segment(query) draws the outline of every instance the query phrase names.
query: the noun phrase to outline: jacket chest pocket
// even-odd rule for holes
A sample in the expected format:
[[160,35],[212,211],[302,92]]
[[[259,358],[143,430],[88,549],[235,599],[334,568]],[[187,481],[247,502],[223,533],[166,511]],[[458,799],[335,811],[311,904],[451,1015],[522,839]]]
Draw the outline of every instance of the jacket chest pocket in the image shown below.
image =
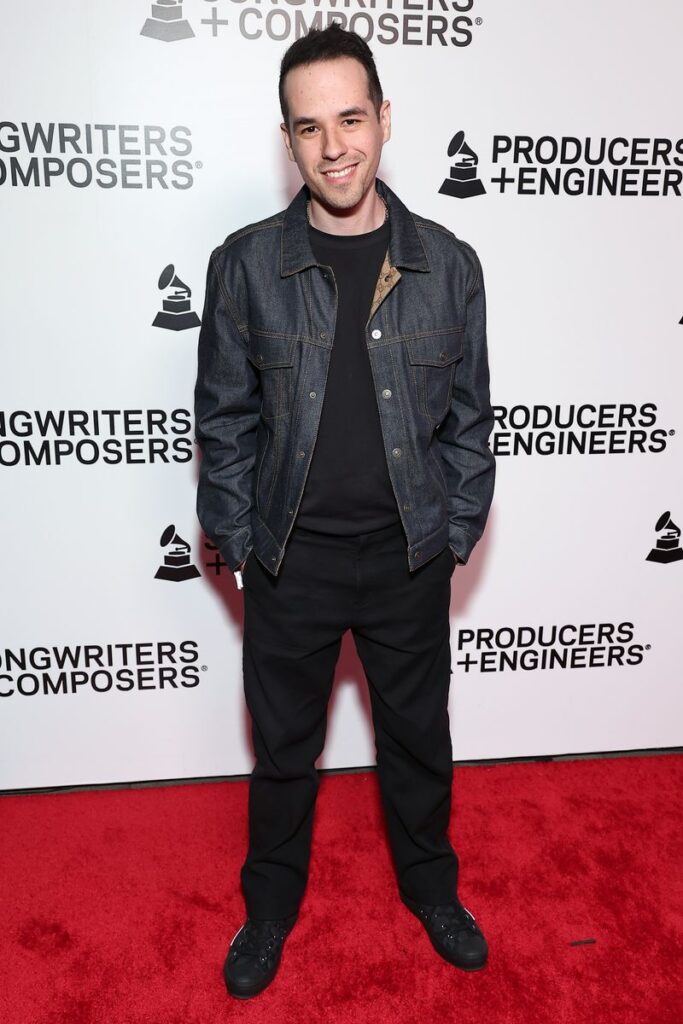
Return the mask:
[[259,372],[261,391],[261,414],[264,419],[274,420],[284,417],[291,412],[293,399],[294,355],[295,339],[290,339],[262,334],[252,330],[250,334],[250,349],[247,357]]
[[407,340],[408,356],[419,410],[434,421],[440,421],[446,414],[449,407],[456,364],[463,354],[464,326],[446,333]]

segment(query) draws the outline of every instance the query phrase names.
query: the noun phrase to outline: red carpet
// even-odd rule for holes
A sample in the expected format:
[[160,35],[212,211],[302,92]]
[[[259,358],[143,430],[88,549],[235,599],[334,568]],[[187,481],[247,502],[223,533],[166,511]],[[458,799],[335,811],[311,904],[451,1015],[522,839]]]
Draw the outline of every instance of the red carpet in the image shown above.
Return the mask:
[[251,1001],[232,1001],[223,986],[222,965],[229,941],[244,920],[238,877],[246,842],[247,782],[2,797],[0,884],[2,904],[2,1024],[204,1024],[228,1020],[282,1024],[453,1024],[680,1024],[683,1020],[683,846],[681,816],[683,756],[668,755],[456,768],[451,837],[461,861],[459,896],[477,918],[490,944],[490,962],[481,972],[466,974],[439,959],[420,924],[399,901],[384,834],[375,773],[323,776],[317,805],[311,873],[301,915],[286,944],[280,969],[271,987]]

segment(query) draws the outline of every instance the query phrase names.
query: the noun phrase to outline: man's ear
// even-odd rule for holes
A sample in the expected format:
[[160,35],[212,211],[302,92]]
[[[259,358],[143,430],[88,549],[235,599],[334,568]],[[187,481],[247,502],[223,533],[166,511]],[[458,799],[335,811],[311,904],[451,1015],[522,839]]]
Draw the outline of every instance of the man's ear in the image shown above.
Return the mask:
[[383,143],[389,140],[391,136],[391,105],[389,100],[384,100],[380,107],[379,116],[379,121],[383,128]]
[[282,134],[284,143],[287,150],[288,156],[291,161],[296,161],[292,150],[291,141],[289,133],[287,126],[284,122],[281,122],[280,127]]

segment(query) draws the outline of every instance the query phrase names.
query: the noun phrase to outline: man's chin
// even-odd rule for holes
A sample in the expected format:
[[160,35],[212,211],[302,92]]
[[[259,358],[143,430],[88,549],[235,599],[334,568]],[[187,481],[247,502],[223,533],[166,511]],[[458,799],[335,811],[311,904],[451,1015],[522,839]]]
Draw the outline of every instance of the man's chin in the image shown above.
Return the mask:
[[360,200],[360,197],[344,197],[336,195],[332,197],[322,197],[321,204],[331,210],[337,211],[352,210],[356,208]]
[[314,197],[322,206],[334,211],[347,210],[351,210],[358,206],[365,194],[362,189],[356,187],[352,189],[340,189],[336,188],[331,192],[308,187]]

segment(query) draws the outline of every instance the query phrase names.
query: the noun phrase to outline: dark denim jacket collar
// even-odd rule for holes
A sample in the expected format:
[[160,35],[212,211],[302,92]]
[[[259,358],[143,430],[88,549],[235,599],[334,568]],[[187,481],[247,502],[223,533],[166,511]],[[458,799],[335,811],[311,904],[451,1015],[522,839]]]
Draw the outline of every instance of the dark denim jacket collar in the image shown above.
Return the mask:
[[[426,272],[430,269],[427,256],[410,211],[384,181],[376,177],[376,191],[387,203],[391,224],[391,236],[389,246],[389,261],[391,266]],[[313,265],[318,265],[309,241],[307,225],[306,205],[311,193],[304,183],[285,211],[281,237],[281,276],[288,276]]]

